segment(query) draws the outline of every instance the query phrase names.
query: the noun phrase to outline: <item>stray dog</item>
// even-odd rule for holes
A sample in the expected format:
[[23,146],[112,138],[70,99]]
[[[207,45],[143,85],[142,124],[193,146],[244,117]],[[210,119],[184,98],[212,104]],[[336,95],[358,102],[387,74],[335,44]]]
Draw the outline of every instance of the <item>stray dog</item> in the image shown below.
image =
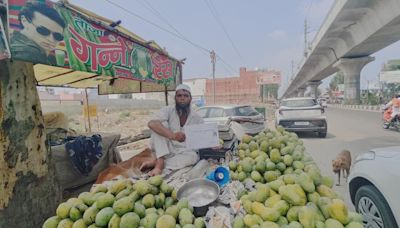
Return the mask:
[[127,178],[135,176],[139,176],[141,175],[143,170],[139,170],[141,166],[144,162],[155,161],[156,158],[153,152],[148,148],[145,149],[145,150],[129,159],[125,161],[121,162],[117,164],[112,164],[106,169],[99,174],[95,184],[100,184],[104,182],[104,181],[108,181],[120,176]]
[[350,151],[346,150],[342,150],[338,155],[336,159],[337,160],[332,160],[332,164],[333,172],[336,174],[338,174],[338,181],[337,186],[341,185],[340,184],[340,178],[341,172],[343,173],[343,177],[347,179],[350,171],[351,161],[351,155]]

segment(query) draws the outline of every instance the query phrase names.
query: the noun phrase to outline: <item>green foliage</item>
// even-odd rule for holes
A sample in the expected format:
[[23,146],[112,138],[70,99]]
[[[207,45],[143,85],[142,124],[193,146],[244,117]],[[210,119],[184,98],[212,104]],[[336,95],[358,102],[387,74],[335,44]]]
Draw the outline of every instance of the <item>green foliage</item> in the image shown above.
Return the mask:
[[382,71],[389,71],[400,70],[400,59],[396,59],[394,60],[390,60],[385,64],[383,66]]
[[279,97],[278,96],[279,85],[275,84],[270,84],[272,85],[262,85],[261,90],[261,95],[265,98],[267,98],[268,94],[273,97],[275,98]]
[[383,95],[386,101],[388,101],[393,98],[394,95],[398,93],[400,93],[400,84],[396,83],[386,83],[384,84],[383,85]]
[[335,75],[331,80],[329,84],[329,87],[331,91],[337,90],[338,89],[338,85],[340,84],[344,84],[344,73],[340,71],[335,74]]

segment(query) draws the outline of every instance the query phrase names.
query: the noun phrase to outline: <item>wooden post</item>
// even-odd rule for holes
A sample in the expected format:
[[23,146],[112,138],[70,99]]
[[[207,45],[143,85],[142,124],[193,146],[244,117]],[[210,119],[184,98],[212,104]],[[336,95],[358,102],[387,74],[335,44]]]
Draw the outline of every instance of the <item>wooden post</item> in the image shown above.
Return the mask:
[[[84,98],[83,97],[81,103],[82,107],[82,111],[83,119],[85,130],[85,132],[88,132],[87,122],[85,116],[85,105],[87,105],[86,103],[86,99]],[[82,96],[83,95],[83,91],[81,91]]]
[[168,106],[168,90],[166,85],[165,87],[165,98],[166,106]]
[[50,152],[50,149],[46,147],[46,136],[42,112],[36,85],[33,68],[33,64],[19,61],[14,61],[4,60],[0,62],[0,125],[1,123],[0,133],[0,227],[41,227],[45,219],[55,214],[56,207],[61,202],[62,194],[60,187],[57,181],[54,165]]
[[85,88],[85,92],[86,104],[87,114],[88,120],[88,124],[89,132],[91,132],[91,127],[90,114],[89,105],[89,101],[88,97],[87,88]]

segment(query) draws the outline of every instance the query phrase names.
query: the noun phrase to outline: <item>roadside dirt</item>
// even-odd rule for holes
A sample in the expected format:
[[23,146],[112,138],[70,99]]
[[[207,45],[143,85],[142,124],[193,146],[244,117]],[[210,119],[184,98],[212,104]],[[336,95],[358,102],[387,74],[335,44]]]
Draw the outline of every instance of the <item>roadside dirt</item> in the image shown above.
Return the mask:
[[[101,132],[119,134],[121,135],[121,139],[129,137],[133,137],[142,133],[142,131],[148,129],[147,124],[154,112],[158,110],[152,110],[125,111],[103,112],[98,112],[97,117],[91,117],[90,119],[92,132]],[[121,154],[123,160],[127,159],[139,152],[148,145],[148,141],[147,139],[141,140],[135,143],[130,143],[123,145],[117,147]],[[87,116],[85,120],[82,114],[77,114],[69,116],[69,124],[70,128],[74,129],[78,133],[85,133],[88,129],[88,125]]]

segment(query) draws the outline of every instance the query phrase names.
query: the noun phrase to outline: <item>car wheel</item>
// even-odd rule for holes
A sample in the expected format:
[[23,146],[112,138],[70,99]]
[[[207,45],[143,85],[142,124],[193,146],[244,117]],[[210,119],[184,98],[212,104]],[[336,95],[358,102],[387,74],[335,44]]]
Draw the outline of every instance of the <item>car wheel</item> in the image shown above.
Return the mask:
[[325,132],[318,132],[318,136],[321,138],[325,138],[327,134],[326,130]]
[[370,185],[366,185],[359,188],[356,193],[355,198],[355,206],[357,212],[363,215],[363,221],[364,227],[394,228],[398,227],[395,220],[391,210],[387,202],[381,193],[374,186]]

